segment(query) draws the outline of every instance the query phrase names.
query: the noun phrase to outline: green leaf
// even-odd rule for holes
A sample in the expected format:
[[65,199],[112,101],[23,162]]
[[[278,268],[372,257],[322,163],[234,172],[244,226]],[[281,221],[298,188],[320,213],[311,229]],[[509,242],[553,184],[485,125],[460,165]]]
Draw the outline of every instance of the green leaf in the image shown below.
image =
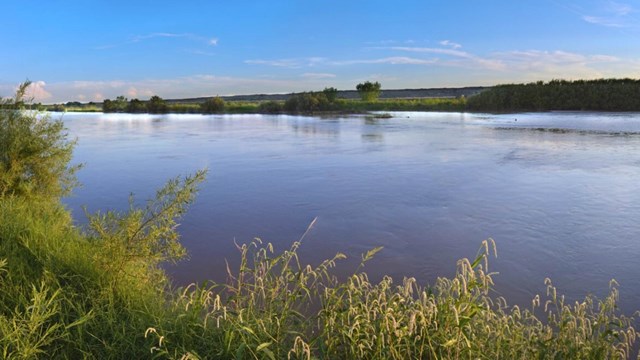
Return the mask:
[[258,346],[257,345],[256,351],[260,351],[265,348],[266,348],[272,344],[272,342],[267,342],[263,343]]

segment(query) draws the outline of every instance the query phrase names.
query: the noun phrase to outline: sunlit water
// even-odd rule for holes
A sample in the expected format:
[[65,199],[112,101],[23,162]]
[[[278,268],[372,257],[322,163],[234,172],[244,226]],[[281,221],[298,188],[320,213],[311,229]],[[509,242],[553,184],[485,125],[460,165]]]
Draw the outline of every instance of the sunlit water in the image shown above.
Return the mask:
[[360,254],[378,245],[385,249],[364,267],[374,280],[387,273],[399,281],[404,276],[415,276],[422,284],[432,284],[438,276],[452,276],[457,258],[474,257],[482,239],[492,237],[498,244],[498,259],[491,259],[491,270],[498,271],[496,294],[505,295],[510,302],[526,305],[535,294],[545,292],[544,279],[548,276],[569,299],[578,299],[590,292],[602,297],[607,291],[610,278],[620,282],[621,305],[628,313],[640,307],[640,114],[558,113],[499,115],[447,113],[394,113],[391,119],[374,120],[363,117],[325,118],[294,116],[235,115],[231,116],[65,114],[63,118],[72,136],[79,138],[74,161],[86,164],[78,175],[82,185],[67,202],[80,223],[83,219],[82,204],[90,211],[126,208],[130,192],[141,202],[150,198],[167,179],[208,167],[209,177],[179,229],[191,258],[168,269],[177,285],[209,279],[225,281],[225,258],[233,265],[238,262],[235,245],[259,237],[282,251],[298,238],[316,216],[317,224],[304,240],[300,254],[304,262],[316,263],[340,251],[350,257],[336,271],[347,275],[359,262]]

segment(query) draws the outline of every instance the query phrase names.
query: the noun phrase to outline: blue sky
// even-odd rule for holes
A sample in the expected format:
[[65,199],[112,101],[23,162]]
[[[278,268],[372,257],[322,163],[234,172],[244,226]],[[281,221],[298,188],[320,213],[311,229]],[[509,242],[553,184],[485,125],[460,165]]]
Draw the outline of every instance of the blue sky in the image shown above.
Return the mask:
[[32,94],[38,100],[47,103],[65,101],[97,101],[118,96],[146,99],[155,94],[165,98],[320,90],[331,85],[340,89],[354,89],[357,83],[367,80],[381,81],[383,88],[457,87],[542,80],[614,77],[640,78],[640,1],[551,0],[511,1],[504,0],[392,1],[363,0],[219,1],[100,1],[24,0],[4,3],[0,15],[0,96],[10,96],[17,84],[27,78],[33,81]]

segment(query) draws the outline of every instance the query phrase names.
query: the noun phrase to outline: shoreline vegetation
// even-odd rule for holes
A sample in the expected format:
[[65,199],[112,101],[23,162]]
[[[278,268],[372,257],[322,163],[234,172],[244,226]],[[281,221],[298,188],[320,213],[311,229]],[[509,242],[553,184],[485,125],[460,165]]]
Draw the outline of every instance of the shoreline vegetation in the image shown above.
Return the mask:
[[440,277],[433,285],[420,285],[411,277],[398,282],[387,276],[373,283],[364,271],[368,263],[382,248],[375,248],[362,255],[359,267],[347,279],[339,280],[333,271],[346,256],[340,253],[316,266],[307,265],[297,254],[315,220],[299,240],[283,251],[257,239],[239,246],[240,268],[228,271],[227,283],[208,283],[175,289],[161,265],[186,257],[176,227],[206,176],[206,171],[168,181],[144,206],[136,206],[132,197],[128,211],[88,213],[88,226],[78,228],[60,198],[72,191],[76,166],[69,166],[74,145],[60,121],[26,110],[22,98],[26,83],[13,100],[5,100],[0,115],[0,305],[0,357],[8,359],[45,358],[78,359],[324,359],[626,359],[632,357],[637,341],[635,319],[619,313],[617,284],[612,280],[609,295],[600,301],[591,295],[581,301],[568,303],[547,278],[547,293],[533,298],[529,307],[514,306],[492,292],[496,274],[489,271],[489,258],[496,255],[494,241],[485,239],[474,257],[458,260],[453,278]]
[[597,80],[556,80],[523,84],[509,84],[485,87],[423,89],[383,90],[379,87],[367,91],[365,85],[372,86],[379,83],[364,82],[358,91],[340,91],[334,88],[326,88],[321,91],[274,95],[252,95],[169,100],[154,96],[145,101],[120,96],[113,100],[108,99],[101,103],[91,103],[69,102],[65,104],[39,105],[40,109],[52,111],[122,113],[181,114],[239,114],[248,113],[271,114],[360,114],[375,111],[426,111],[502,113],[560,111],[607,111],[611,112],[640,111],[640,80],[630,79],[601,79]]

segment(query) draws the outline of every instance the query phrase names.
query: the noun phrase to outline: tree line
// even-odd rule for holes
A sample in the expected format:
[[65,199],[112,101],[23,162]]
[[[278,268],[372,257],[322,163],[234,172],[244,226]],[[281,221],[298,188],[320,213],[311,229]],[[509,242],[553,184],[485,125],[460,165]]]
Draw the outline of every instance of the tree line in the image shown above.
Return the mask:
[[579,80],[573,81],[561,80],[541,81],[525,84],[513,84],[499,85],[491,88],[467,99],[467,109],[471,111],[502,112],[568,110],[601,111],[640,111],[640,80],[626,79],[617,79]]

